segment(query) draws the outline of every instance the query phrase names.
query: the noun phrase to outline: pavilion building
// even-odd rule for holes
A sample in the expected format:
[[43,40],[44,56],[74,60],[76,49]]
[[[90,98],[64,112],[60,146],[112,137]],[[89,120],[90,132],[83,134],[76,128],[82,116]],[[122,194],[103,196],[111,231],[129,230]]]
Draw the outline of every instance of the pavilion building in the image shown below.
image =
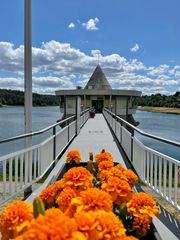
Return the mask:
[[138,122],[134,121],[133,115],[136,110],[135,98],[141,95],[141,91],[131,90],[117,90],[112,88],[100,66],[101,65],[97,65],[97,66],[89,80],[83,90],[81,87],[77,87],[77,89],[67,90],[60,90],[56,91],[56,95],[59,97],[60,105],[61,112],[63,112],[63,118],[65,118],[75,114],[76,112],[76,105],[77,101],[76,100],[78,96],[80,99],[80,105],[82,111],[88,108],[95,108],[96,113],[101,113],[104,107],[109,109],[113,112],[134,125],[138,125]]

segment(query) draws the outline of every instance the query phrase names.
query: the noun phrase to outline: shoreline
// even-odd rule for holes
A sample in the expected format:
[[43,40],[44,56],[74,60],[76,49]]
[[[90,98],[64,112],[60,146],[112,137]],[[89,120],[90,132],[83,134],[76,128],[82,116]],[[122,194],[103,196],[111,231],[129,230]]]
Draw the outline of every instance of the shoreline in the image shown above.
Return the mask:
[[138,105],[137,110],[151,112],[165,113],[168,114],[175,114],[180,115],[180,108],[176,108],[160,107],[143,106],[139,106]]

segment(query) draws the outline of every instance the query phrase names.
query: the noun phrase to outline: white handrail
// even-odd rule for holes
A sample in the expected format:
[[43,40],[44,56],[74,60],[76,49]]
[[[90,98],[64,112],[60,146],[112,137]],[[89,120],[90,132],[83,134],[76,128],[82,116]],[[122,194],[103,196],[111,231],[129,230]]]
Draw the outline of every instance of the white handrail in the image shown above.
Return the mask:
[[[124,127],[122,123],[126,123],[127,125],[131,127],[131,125],[123,119],[115,115],[108,110],[104,110],[103,113],[112,130],[116,136],[127,156],[131,160],[133,165],[135,169],[142,181],[162,197],[171,204],[177,209],[180,210],[180,190],[179,186],[180,178],[180,161],[157,151],[146,146],[142,143],[131,133]],[[175,142],[155,136],[156,140],[162,141],[173,145],[180,146],[180,143]],[[132,128],[140,133],[142,131],[132,125]],[[143,133],[143,135],[149,136],[150,134]],[[120,124],[118,120],[122,121]]]

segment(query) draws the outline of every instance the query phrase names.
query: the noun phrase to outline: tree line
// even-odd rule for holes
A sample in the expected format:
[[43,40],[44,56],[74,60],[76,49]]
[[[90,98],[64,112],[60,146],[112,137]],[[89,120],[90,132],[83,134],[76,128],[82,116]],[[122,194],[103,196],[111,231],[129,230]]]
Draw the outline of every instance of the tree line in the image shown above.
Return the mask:
[[[12,90],[4,89],[0,89],[0,106],[6,105],[23,106],[24,104],[24,92],[22,91]],[[54,106],[58,105],[58,100],[56,96],[54,95],[43,95],[35,93],[33,93],[33,106]]]
[[167,107],[176,108],[180,108],[180,91],[177,91],[175,94],[167,96],[168,95],[163,95],[159,93],[157,94],[153,94],[149,96],[147,95],[142,96],[138,98],[137,99],[137,104],[140,106],[144,106],[161,107]]

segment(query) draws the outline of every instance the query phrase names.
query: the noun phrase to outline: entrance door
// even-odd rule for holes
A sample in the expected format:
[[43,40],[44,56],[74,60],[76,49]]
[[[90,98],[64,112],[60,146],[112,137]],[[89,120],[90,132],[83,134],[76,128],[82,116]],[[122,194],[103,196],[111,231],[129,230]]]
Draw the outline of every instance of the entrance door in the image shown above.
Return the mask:
[[102,113],[103,108],[104,104],[104,101],[102,100],[92,100],[92,107],[94,107],[97,113]]

